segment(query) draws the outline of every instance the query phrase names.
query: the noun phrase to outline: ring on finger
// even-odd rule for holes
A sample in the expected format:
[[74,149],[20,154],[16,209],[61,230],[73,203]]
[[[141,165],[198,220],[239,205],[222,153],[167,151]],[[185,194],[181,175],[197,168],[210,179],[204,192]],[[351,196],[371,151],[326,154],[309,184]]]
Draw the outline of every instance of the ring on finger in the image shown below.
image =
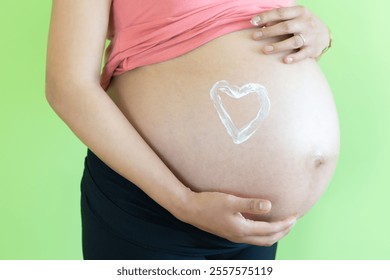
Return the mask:
[[297,36],[299,36],[301,38],[302,42],[302,47],[306,45],[306,40],[302,33],[298,33]]

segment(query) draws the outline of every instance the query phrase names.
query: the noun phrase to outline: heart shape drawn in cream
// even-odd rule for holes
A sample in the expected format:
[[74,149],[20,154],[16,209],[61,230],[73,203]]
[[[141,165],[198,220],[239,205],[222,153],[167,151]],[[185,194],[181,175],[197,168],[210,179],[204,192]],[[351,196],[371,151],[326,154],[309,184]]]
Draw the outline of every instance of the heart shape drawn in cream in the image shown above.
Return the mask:
[[[270,109],[270,102],[266,88],[260,84],[254,83],[247,83],[240,87],[232,85],[230,85],[227,81],[223,80],[215,83],[210,91],[210,97],[219,116],[228,133],[232,137],[234,144],[241,144],[250,138],[256,131],[263,120],[268,116]],[[255,94],[261,105],[255,117],[247,124],[240,128],[238,128],[233,122],[229,114],[226,110],[219,93],[224,93],[235,99],[239,99],[251,93]]]

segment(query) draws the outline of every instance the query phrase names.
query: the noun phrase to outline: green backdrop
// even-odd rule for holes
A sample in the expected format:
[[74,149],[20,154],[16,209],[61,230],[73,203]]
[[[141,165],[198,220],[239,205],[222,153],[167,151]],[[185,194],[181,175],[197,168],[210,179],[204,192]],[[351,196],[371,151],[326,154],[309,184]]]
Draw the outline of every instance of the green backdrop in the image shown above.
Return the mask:
[[[310,1],[306,0],[299,3],[307,6],[324,20],[333,30],[334,46],[320,62],[334,92],[340,119],[342,144],[339,165],[329,188],[321,200],[296,226],[289,236],[279,243],[278,259],[390,259],[390,177],[389,167],[390,149],[389,82],[390,64],[389,54],[390,46],[387,18],[390,2],[383,0],[372,1],[368,4],[359,1],[345,0]],[[27,1],[1,0],[0,7],[1,51],[0,84],[0,132],[0,259],[82,259],[79,196],[79,183],[86,149],[49,107],[44,96],[45,56],[51,1]]]

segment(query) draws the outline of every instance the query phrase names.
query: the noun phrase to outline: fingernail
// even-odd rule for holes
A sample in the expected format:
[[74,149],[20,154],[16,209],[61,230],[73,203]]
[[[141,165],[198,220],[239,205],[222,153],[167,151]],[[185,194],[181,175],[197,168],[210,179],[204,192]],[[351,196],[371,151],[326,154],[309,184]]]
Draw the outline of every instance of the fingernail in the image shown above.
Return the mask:
[[289,64],[293,62],[293,58],[291,57],[287,57],[285,61],[288,65]]
[[264,49],[264,51],[268,52],[272,52],[274,49],[274,47],[272,46],[265,46]]
[[255,26],[259,26],[259,24],[261,20],[260,16],[255,16],[251,19],[250,23]]
[[257,39],[262,37],[263,35],[264,34],[260,31],[256,31],[258,32],[255,32],[253,37],[255,38],[253,39]]
[[264,210],[266,211],[271,209],[271,205],[270,203],[265,201],[261,201],[259,204],[259,206],[260,210]]

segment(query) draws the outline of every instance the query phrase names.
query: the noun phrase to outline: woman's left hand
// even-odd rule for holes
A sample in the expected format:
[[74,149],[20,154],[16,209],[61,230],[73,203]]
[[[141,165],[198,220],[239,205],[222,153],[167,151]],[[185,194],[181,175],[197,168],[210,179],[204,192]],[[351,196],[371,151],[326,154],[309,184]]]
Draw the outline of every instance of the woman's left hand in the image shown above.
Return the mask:
[[284,7],[264,12],[254,16],[251,21],[252,24],[261,28],[253,32],[253,39],[257,40],[284,35],[292,35],[287,39],[263,46],[263,52],[266,54],[271,54],[283,51],[296,50],[296,52],[291,53],[283,59],[285,63],[291,63],[300,61],[309,58],[318,58],[330,43],[330,34],[327,26],[321,20],[305,7],[301,6],[294,6],[290,7]]

